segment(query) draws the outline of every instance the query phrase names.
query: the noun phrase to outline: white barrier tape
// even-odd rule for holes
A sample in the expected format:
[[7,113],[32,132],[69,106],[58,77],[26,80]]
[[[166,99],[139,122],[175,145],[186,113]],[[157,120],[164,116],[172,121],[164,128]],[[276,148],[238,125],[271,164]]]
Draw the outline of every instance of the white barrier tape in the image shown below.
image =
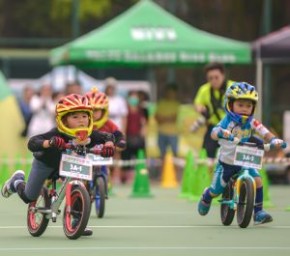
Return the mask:
[[[161,159],[154,159],[150,158],[148,159],[142,159],[122,160],[113,160],[113,165],[121,167],[122,166],[133,166],[139,164],[144,164],[152,166],[160,166],[162,163]],[[16,160],[13,158],[7,158],[3,159],[4,158],[0,159],[0,167],[3,165],[7,165],[12,166],[10,165],[15,165],[19,164],[20,165],[24,165],[31,164],[33,160],[32,158],[20,158]]]
[[[278,157],[280,158],[274,158],[268,157],[263,159],[263,164],[273,164],[286,165],[290,165],[290,158],[285,158]],[[212,162],[217,163],[217,159],[216,159],[213,161],[210,159],[198,159],[194,161],[194,163],[199,164],[213,165],[211,164],[214,163]]]
[[[148,159],[143,159],[121,160],[113,160],[113,166],[123,167],[124,166],[134,166],[138,164],[145,164],[149,166],[161,166],[163,161],[159,158],[150,158]],[[20,158],[16,160],[13,158],[8,158],[2,159],[0,157],[0,167],[5,164],[6,165],[18,165],[16,164],[22,165],[31,164],[33,159],[31,158]],[[286,165],[290,164],[290,158],[280,158],[282,157],[276,158],[268,157],[263,159],[263,163],[266,164],[277,164]],[[217,160],[207,159],[194,159],[194,164],[205,164],[209,166],[210,166],[218,161]],[[186,163],[186,159],[182,158],[173,158],[173,163],[177,166],[184,167]]]

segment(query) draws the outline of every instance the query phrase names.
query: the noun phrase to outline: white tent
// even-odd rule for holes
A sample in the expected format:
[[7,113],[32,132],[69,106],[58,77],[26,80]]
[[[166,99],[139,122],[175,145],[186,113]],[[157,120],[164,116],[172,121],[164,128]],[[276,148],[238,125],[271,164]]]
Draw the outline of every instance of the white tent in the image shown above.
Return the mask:
[[[54,91],[63,91],[67,82],[79,81],[83,87],[83,91],[85,92],[89,91],[92,87],[97,87],[100,91],[104,91],[105,87],[104,84],[104,80],[99,80],[92,77],[80,70],[73,66],[61,66],[55,68],[50,72],[44,75],[37,79],[10,79],[9,84],[11,88],[17,96],[21,96],[21,92],[25,85],[30,85],[37,91],[42,85],[47,83],[52,85]],[[152,87],[149,82],[145,81],[133,81],[119,80],[117,87],[117,92],[121,95],[125,96],[129,90],[142,90],[146,92],[150,95],[153,93],[151,91]]]

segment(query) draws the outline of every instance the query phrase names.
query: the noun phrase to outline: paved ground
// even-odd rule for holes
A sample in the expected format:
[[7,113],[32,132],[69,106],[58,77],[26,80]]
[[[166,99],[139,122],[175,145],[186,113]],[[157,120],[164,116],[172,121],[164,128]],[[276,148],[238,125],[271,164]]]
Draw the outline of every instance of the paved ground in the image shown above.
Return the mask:
[[214,205],[208,216],[204,217],[199,216],[196,211],[196,202],[190,202],[178,197],[179,189],[163,189],[154,185],[151,189],[154,197],[138,199],[130,198],[131,187],[118,187],[114,189],[115,194],[106,203],[106,211],[104,219],[97,219],[93,212],[89,223],[95,234],[91,237],[85,237],[72,241],[67,239],[63,234],[61,218],[55,224],[51,224],[42,237],[36,238],[30,236],[26,227],[26,207],[16,195],[8,199],[0,198],[1,207],[0,214],[0,255],[19,255],[23,256],[30,255],[100,255],[104,256],[119,255],[180,255],[184,256],[189,255],[272,255],[290,255],[289,235],[290,231],[290,212],[284,209],[290,205],[290,186],[270,186],[270,192],[274,207],[267,209],[273,216],[275,222],[259,226],[250,225],[247,229],[240,229],[235,223],[229,227],[222,226],[219,217],[219,207]]

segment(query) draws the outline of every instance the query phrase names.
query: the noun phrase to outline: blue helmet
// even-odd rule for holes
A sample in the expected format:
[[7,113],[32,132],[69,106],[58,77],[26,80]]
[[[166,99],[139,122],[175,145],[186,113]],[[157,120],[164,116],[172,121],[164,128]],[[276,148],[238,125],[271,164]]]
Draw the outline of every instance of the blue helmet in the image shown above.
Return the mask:
[[[254,86],[251,85],[245,82],[234,82],[227,90],[226,89],[224,106],[227,113],[233,121],[238,123],[241,125],[248,123],[252,120],[255,109],[256,104],[258,100],[258,94]],[[252,112],[250,116],[246,116],[234,113],[232,110],[232,106],[234,101],[239,99],[245,99],[253,101],[254,105],[253,111]]]

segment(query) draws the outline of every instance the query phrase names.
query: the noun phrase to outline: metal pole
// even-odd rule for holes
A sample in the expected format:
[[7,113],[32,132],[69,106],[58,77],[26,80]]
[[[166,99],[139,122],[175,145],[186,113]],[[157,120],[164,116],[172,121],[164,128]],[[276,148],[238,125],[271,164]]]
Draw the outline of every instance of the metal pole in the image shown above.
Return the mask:
[[6,79],[9,79],[11,74],[10,58],[8,57],[3,57],[2,60],[2,69],[4,76],[5,74]]
[[272,26],[272,0],[264,0],[263,7],[263,13],[262,20],[263,18],[262,27],[262,35],[269,34],[267,33],[271,32]]
[[263,72],[264,78],[263,76],[264,84],[263,82],[264,87],[263,94],[263,103],[264,101],[263,107],[264,113],[268,113],[263,116],[263,122],[266,126],[270,127],[271,126],[272,108],[272,100],[271,102],[272,96],[272,85],[271,66],[266,64],[265,64],[263,68]]
[[80,33],[79,15],[79,0],[73,0],[72,3],[72,18],[71,22],[72,30],[72,37],[75,38],[79,37]]
[[[256,114],[255,113],[256,118],[262,122],[263,116],[263,105],[264,105],[268,105],[270,104],[270,102],[267,102],[268,97],[266,95],[266,102],[263,103],[263,91],[262,87],[263,83],[263,62],[261,56],[261,44],[260,42],[257,48],[256,65],[256,83],[257,89],[259,96],[259,100],[257,105]],[[271,18],[272,0],[264,0],[263,5],[263,13],[261,27],[261,33],[262,35],[266,34],[270,32],[271,28],[272,21]],[[267,111],[266,113],[270,115],[269,111],[271,111],[267,106]],[[268,82],[266,82],[265,87],[266,87],[270,86]],[[269,72],[269,69],[265,71]],[[267,93],[270,90],[266,90]]]
[[172,67],[168,67],[167,70],[167,83],[174,83],[176,80],[175,69]]
[[[261,118],[262,118],[265,125],[269,126],[271,121],[271,90],[271,69],[270,65],[268,65],[263,67],[263,72],[261,80],[261,85],[262,83],[264,88],[262,93],[262,90],[260,94],[260,99],[263,98],[263,103],[261,106],[266,114],[268,115],[264,115],[264,119],[262,114],[261,113]],[[262,33],[262,35],[268,34],[271,30],[272,24],[272,0],[264,0],[263,11]]]
[[[174,83],[176,81],[176,77],[175,68],[173,67],[168,67],[167,72],[167,83]],[[176,15],[177,5],[177,1],[173,0],[169,0],[168,5],[170,12],[174,15]]]
[[263,63],[261,58],[260,57],[260,45],[259,48],[257,51],[256,66],[256,84],[259,97],[259,98],[256,109],[256,118],[260,121],[262,122],[262,112],[263,100],[262,93],[263,75]]

